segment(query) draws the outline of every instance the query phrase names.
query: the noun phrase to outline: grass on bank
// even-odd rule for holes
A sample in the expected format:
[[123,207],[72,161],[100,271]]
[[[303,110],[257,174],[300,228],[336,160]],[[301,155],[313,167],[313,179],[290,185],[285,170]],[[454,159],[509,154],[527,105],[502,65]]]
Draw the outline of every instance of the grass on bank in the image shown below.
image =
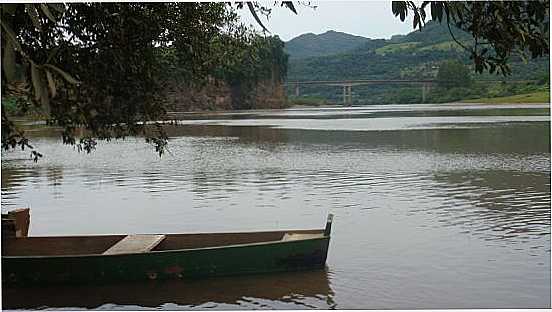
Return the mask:
[[312,106],[316,107],[319,106],[328,105],[329,103],[326,99],[318,97],[310,96],[307,96],[303,97],[289,97],[288,100],[289,106]]
[[489,98],[483,98],[461,101],[467,103],[482,103],[497,104],[504,103],[508,104],[515,103],[550,103],[550,95],[548,91],[540,91],[531,93],[514,95],[510,96]]

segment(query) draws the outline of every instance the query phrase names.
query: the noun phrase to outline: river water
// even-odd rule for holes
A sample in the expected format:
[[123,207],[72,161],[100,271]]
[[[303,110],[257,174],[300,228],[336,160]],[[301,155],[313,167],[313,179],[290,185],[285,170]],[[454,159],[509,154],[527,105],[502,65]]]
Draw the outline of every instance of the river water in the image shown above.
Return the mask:
[[97,150],[88,156],[62,144],[53,131],[32,131],[32,143],[45,156],[36,163],[29,159],[28,151],[2,152],[2,212],[18,207],[31,207],[31,235],[70,235],[89,234],[211,232],[315,228],[323,228],[328,212],[335,216],[326,270],[320,271],[199,280],[110,285],[99,287],[60,287],[3,290],[4,309],[66,308],[131,309],[152,308],[171,309],[334,309],[551,308],[550,233],[550,120],[549,105],[376,105],[360,108],[314,108],[182,115],[179,125],[169,127],[170,151],[161,158],[139,137],[99,144]]

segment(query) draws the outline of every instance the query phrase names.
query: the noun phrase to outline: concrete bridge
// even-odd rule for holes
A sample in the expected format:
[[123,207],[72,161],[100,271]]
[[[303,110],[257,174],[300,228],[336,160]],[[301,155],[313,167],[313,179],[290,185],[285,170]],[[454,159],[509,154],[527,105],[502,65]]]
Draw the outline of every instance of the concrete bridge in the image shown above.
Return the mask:
[[[423,80],[425,79],[391,79],[387,80],[367,79],[362,79],[358,80],[329,80],[307,81],[289,81],[283,84],[287,87],[291,86],[295,87],[295,95],[296,97],[300,96],[300,86],[315,85],[321,85],[343,87],[343,103],[346,107],[352,105],[352,86],[385,84],[408,85],[417,85],[421,86],[422,98],[422,103],[424,103],[429,92],[434,84],[438,84],[438,81],[431,79]],[[506,83],[527,83],[536,82],[536,80],[477,80],[474,82],[495,83],[499,82]]]

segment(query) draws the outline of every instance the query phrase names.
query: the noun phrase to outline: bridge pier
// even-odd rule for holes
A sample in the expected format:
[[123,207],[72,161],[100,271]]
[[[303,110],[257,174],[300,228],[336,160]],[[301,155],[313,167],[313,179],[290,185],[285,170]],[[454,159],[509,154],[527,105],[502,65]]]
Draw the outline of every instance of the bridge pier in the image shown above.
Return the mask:
[[424,103],[426,102],[427,94],[430,92],[431,84],[427,83],[423,83],[422,86],[422,103]]
[[343,85],[343,105],[346,106],[351,106],[352,104],[352,85]]

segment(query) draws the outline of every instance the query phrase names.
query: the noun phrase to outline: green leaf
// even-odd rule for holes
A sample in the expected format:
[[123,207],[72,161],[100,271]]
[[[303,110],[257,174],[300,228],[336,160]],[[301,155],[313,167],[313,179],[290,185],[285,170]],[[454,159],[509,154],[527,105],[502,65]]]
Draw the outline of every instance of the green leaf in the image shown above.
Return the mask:
[[6,40],[6,44],[4,48],[2,61],[2,65],[6,79],[8,83],[14,81],[16,76],[15,52],[11,40]]
[[80,81],[77,80],[71,76],[71,75],[57,67],[53,65],[49,64],[45,64],[44,66],[50,68],[55,71],[59,74],[68,82],[72,84],[76,84],[76,85],[80,84]]
[[392,11],[395,16],[399,16],[401,21],[404,21],[408,13],[407,3],[404,1],[392,1]]
[[284,5],[293,12],[293,13],[298,14],[296,10],[292,1],[284,1],[283,0],[282,5]]
[[40,4],[41,9],[46,16],[54,23],[56,22],[56,18],[54,16],[51,12],[46,4]]
[[52,98],[56,96],[56,88],[54,79],[50,71],[46,70],[46,75],[48,83],[48,84]]
[[416,12],[413,19],[413,28],[416,29],[418,24],[420,24],[420,29],[421,31],[421,26],[420,17],[418,13]]
[[440,2],[432,1],[431,4],[431,11],[432,19],[440,22],[442,21],[443,13],[443,7]]
[[251,13],[256,21],[263,29],[263,30],[268,32],[268,30],[262,23],[256,12],[254,7],[252,3],[251,2],[247,2],[247,5]]
[[392,13],[396,16],[398,16],[399,15],[401,10],[401,6],[399,1],[392,1]]

